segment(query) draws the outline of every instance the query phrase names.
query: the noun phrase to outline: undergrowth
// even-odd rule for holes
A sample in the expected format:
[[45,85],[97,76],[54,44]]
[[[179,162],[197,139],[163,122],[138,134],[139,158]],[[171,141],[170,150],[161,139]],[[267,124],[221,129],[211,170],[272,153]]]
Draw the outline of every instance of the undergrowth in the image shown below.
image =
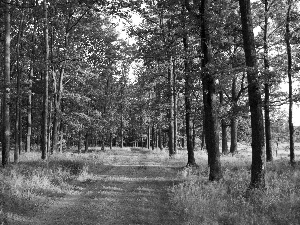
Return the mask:
[[51,156],[47,161],[41,161],[39,153],[27,153],[22,155],[20,161],[17,165],[12,164],[5,168],[0,168],[0,224],[6,224],[9,218],[32,215],[36,213],[44,207],[51,203],[54,198],[59,198],[76,191],[76,187],[72,185],[72,181],[73,181],[87,173],[87,167],[84,161],[70,155],[63,154],[59,154],[55,156]]
[[202,165],[206,163],[201,161],[199,169],[186,169],[181,172],[181,175],[188,173],[186,181],[172,188],[175,204],[184,211],[185,216],[190,224],[234,224],[238,225],[249,224],[260,224],[264,225],[285,224],[300,224],[300,175],[299,166],[293,168],[288,164],[287,160],[278,160],[272,163],[267,163],[266,186],[266,191],[253,190],[246,197],[245,193],[250,181],[250,159],[244,158],[244,159],[233,157],[223,156],[222,160],[224,178],[218,182],[209,182],[207,179],[207,168]]

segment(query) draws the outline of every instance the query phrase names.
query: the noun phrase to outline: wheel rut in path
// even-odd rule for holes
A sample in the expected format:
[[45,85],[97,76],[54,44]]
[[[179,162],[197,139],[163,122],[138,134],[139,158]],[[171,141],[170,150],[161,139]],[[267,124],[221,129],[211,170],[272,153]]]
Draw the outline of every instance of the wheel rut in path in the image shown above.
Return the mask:
[[55,224],[59,225],[96,224],[102,225],[111,224],[156,224],[170,224],[174,225],[179,224],[184,224],[183,218],[180,212],[172,206],[168,193],[169,188],[177,182],[176,177],[177,172],[176,168],[166,165],[167,161],[165,160],[154,159],[149,151],[143,150],[138,151],[121,151],[108,155],[108,163],[102,164],[98,164],[90,169],[93,177],[77,184],[82,188],[82,193],[75,195],[70,195],[56,202],[43,214],[39,220],[39,224],[50,225]]

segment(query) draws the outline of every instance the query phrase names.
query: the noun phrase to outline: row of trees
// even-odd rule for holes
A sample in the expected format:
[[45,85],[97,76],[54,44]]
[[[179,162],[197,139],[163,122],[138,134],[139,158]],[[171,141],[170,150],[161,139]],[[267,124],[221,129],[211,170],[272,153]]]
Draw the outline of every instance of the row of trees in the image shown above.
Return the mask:
[[[201,137],[203,146],[205,140],[210,169],[209,180],[218,180],[222,178],[219,145],[219,131],[222,127],[222,153],[237,152],[237,139],[251,138],[253,152],[250,188],[264,188],[265,158],[265,139],[268,162],[272,160],[272,141],[271,124],[282,123],[276,107],[288,101],[290,106],[289,120],[291,161],[294,164],[292,109],[293,101],[292,77],[296,74],[300,56],[295,50],[299,44],[299,9],[295,1],[257,1],[251,4],[249,0],[215,2],[206,0],[192,1],[187,0],[141,1],[71,1],[65,0],[49,1],[5,1],[0,3],[2,17],[0,21],[1,41],[0,48],[5,54],[0,60],[3,76],[2,95],[2,165],[7,165],[9,161],[10,139],[14,144],[14,161],[17,162],[25,142],[25,151],[30,151],[36,144],[41,150],[43,160],[50,153],[62,150],[64,142],[68,146],[76,141],[80,151],[81,141],[85,139],[85,151],[91,143],[107,144],[141,146],[162,148],[168,146],[170,156],[175,155],[179,145],[188,147],[188,166],[195,166],[194,150],[197,137]],[[134,46],[119,38],[111,19],[114,15],[129,22],[127,29],[136,40]],[[290,87],[289,96],[283,95],[278,88],[287,70]],[[131,25],[130,20],[132,13],[138,14],[142,21],[138,26]],[[137,66],[134,71],[136,78],[134,82],[128,78],[134,59]],[[231,147],[227,146],[227,129],[230,125]],[[260,28],[255,38],[252,30]],[[278,127],[272,131],[281,132]]]
[[2,101],[2,163],[5,167],[9,161],[10,140],[14,140],[14,161],[18,162],[19,155],[26,142],[24,150],[29,152],[35,144],[41,147],[42,159],[46,159],[48,153],[52,153],[62,149],[63,140],[75,135],[80,136],[103,136],[107,133],[111,134],[115,133],[121,123],[120,116],[125,105],[124,98],[128,71],[131,60],[130,56],[132,49],[125,41],[118,38],[118,34],[115,29],[116,25],[110,22],[111,14],[114,14],[114,5],[109,3],[97,4],[92,1],[60,1],[1,1],[1,15],[5,15],[1,19],[1,49],[5,53],[1,61],[3,82],[2,89],[3,96]]
[[[280,106],[289,102],[290,160],[293,165],[295,161],[294,150],[294,129],[292,119],[293,96],[292,79],[296,77],[298,71],[299,55],[296,50],[299,45],[299,5],[293,1],[257,1],[253,3],[249,1],[229,1],[215,2],[203,0],[199,1],[187,1],[148,1],[134,10],[141,15],[143,21],[139,27],[129,26],[132,35],[137,36],[137,43],[144,66],[138,74],[138,83],[142,87],[145,82],[150,88],[146,95],[151,92],[158,100],[163,96],[164,101],[156,101],[160,108],[153,110],[153,115],[149,120],[152,124],[163,125],[169,133],[169,148],[170,156],[176,152],[178,124],[184,128],[187,143],[188,155],[188,165],[194,166],[196,162],[193,156],[192,131],[191,127],[196,126],[198,131],[203,126],[210,170],[209,180],[219,180],[222,176],[219,147],[219,127],[222,127],[222,153],[228,154],[226,126],[231,126],[231,143],[230,150],[233,154],[237,148],[237,138],[244,131],[248,131],[247,126],[251,127],[252,156],[251,181],[250,188],[264,188],[265,161],[273,161],[272,145],[275,141],[272,137],[271,127],[273,123],[273,136],[277,135],[281,113]],[[280,84],[286,77],[289,82],[289,92],[288,97],[280,91]],[[155,112],[162,113],[167,121],[156,121]],[[238,120],[242,123],[239,128],[238,134]]]

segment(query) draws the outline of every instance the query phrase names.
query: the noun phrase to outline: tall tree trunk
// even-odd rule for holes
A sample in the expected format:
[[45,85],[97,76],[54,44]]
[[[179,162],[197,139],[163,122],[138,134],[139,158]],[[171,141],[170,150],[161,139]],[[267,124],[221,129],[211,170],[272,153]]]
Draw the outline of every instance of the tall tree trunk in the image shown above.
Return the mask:
[[256,55],[255,44],[252,21],[251,7],[250,0],[239,0],[240,9],[241,15],[242,29],[244,45],[244,49],[247,69],[248,91],[249,100],[251,116],[252,142],[252,156],[251,177],[251,181],[249,189],[255,188],[264,189],[265,187],[265,158],[264,135],[264,125],[262,109],[262,103],[260,87],[258,76],[257,60]]
[[110,141],[109,139],[110,145],[110,150],[112,150],[113,142],[113,135],[111,131],[110,134],[110,139],[109,137]]
[[162,138],[163,140],[162,135],[162,131],[161,124],[159,125],[158,138],[158,146],[161,151],[163,148],[163,143]]
[[232,115],[234,116],[231,119],[231,125],[230,123],[231,129],[231,138],[230,153],[235,154],[237,151],[237,120],[236,116]]
[[233,112],[231,118],[231,138],[230,153],[234,154],[237,150],[237,115],[236,117],[237,109],[237,101],[238,103],[237,90],[236,86],[237,78],[235,74],[232,81],[232,90],[231,88],[232,96],[232,103],[233,101],[232,112]]
[[[228,150],[227,135],[227,127],[225,118],[222,118],[221,121],[222,137],[222,152],[224,155],[228,154]],[[223,93],[224,92],[220,91],[220,105],[222,106],[224,103],[223,97]]]
[[44,6],[44,28],[45,48],[45,59],[44,80],[44,85],[43,104],[43,108],[42,123],[41,130],[42,128],[41,136],[42,134],[41,141],[41,147],[42,157],[41,157],[43,160],[47,158],[47,140],[48,134],[47,136],[48,120],[48,82],[49,76],[48,72],[49,56],[49,45],[48,24],[48,17],[47,2],[48,1],[44,0],[43,4]]
[[82,134],[80,130],[78,133],[78,153],[81,153],[81,138]]
[[59,152],[62,153],[63,151],[63,147],[64,133],[65,127],[63,123],[61,121],[60,126],[60,135],[59,140],[60,138],[59,145]]
[[176,79],[175,68],[174,66],[175,62],[173,62],[173,68],[172,66],[173,74],[173,92],[174,98],[173,96],[174,102],[174,154],[178,153],[177,152],[178,132],[178,126],[177,111],[177,107],[178,101],[177,96],[176,83]]
[[209,17],[208,12],[210,5],[210,0],[202,0],[201,3],[200,13],[201,17],[201,46],[203,55],[202,64],[202,72],[203,94],[204,110],[205,114],[204,119],[205,127],[205,134],[206,146],[208,154],[208,163],[210,168],[209,181],[220,180],[222,177],[222,172],[220,159],[219,142],[219,127],[218,108],[216,82],[214,76],[210,72],[208,66],[211,61],[212,48],[211,44],[209,26]]
[[[189,59],[189,55],[188,53],[189,49],[188,36],[186,32],[184,33],[183,42],[185,53],[184,65],[185,79],[185,126],[187,145],[188,159],[187,166],[192,166],[196,165],[194,154],[193,142],[192,135],[192,130],[191,109],[192,111],[191,102],[191,95],[192,81],[190,67],[191,63]],[[185,19],[185,15],[183,15],[184,19],[184,28],[186,23]]]
[[85,136],[85,153],[88,152],[89,142],[89,136],[88,131]]
[[123,148],[123,133],[124,135],[123,126],[123,108],[120,110],[122,110],[121,119],[121,129],[120,134],[121,132],[120,139],[120,147]]
[[10,54],[11,35],[10,37],[11,28],[10,5],[11,0],[6,0],[5,9],[5,16],[4,20],[5,24],[5,31],[4,54],[4,79],[3,102],[3,127],[2,150],[2,164],[4,168],[9,162],[10,146],[10,136],[11,138],[10,129],[10,97],[11,93],[10,86],[10,61],[11,63]]
[[152,148],[153,151],[155,147],[155,127],[153,122],[152,127],[151,133],[152,139],[152,143],[151,141],[152,144],[151,146]]
[[288,74],[289,94],[289,117],[288,121],[289,125],[290,147],[290,162],[293,166],[295,163],[294,144],[294,135],[293,116],[293,102],[292,75],[292,56],[291,52],[290,35],[290,22],[291,18],[290,17],[292,4],[293,0],[287,0],[287,4],[286,24],[286,33],[285,38],[287,49],[288,69]]
[[264,109],[265,113],[265,126],[266,146],[266,159],[267,161],[271,161],[273,160],[272,149],[271,141],[272,141],[271,131],[270,112],[270,84],[269,65],[269,60],[268,56],[269,52],[268,41],[268,23],[269,13],[268,0],[264,0],[264,14],[265,12],[264,19],[264,35],[263,39],[264,43],[264,59],[265,79],[264,89],[265,93]]
[[21,119],[21,71],[22,71],[20,63],[20,58],[21,40],[23,31],[24,13],[22,10],[21,15],[22,13],[17,38],[17,47],[16,45],[17,51],[17,60],[16,58],[17,64],[17,91],[16,110],[15,130],[15,141],[14,158],[14,162],[17,163],[19,162],[19,155],[21,151],[21,132],[20,132],[22,128]]
[[150,125],[148,125],[147,130],[147,149],[150,149],[150,132],[151,134],[150,129]]
[[174,92],[173,85],[173,75],[174,77],[173,70],[173,66],[172,57],[170,57],[169,64],[168,74],[169,90],[169,105],[170,103],[169,110],[169,138],[168,142],[169,152],[169,156],[171,156],[175,154],[174,149],[174,130],[175,132],[174,125],[174,97],[173,90]]
[[36,19],[33,14],[32,16],[33,20],[33,29],[31,50],[30,69],[28,80],[29,85],[28,90],[27,109],[27,129],[26,142],[26,146],[25,150],[26,152],[30,152],[31,150],[31,145],[32,125],[32,88],[33,82],[32,84],[32,79],[34,75],[35,59],[35,51],[36,37],[37,23]]

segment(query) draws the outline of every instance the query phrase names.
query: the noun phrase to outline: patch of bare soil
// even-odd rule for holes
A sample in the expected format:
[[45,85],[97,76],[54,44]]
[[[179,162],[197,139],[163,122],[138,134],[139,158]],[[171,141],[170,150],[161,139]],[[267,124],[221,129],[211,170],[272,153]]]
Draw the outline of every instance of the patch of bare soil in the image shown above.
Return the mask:
[[176,164],[177,168],[172,166],[175,162],[166,158],[162,159],[150,153],[150,151],[139,149],[128,151],[117,151],[108,153],[107,158],[103,163],[97,163],[90,167],[90,172],[92,176],[76,183],[80,192],[76,194],[69,195],[59,200],[54,201],[50,208],[40,214],[34,224],[53,225],[51,224],[62,225],[91,224],[95,225],[118,224],[156,224],[154,225],[163,224],[181,225],[185,223],[180,210],[173,207],[169,197],[169,188],[177,182],[179,182],[176,177],[180,164]]

